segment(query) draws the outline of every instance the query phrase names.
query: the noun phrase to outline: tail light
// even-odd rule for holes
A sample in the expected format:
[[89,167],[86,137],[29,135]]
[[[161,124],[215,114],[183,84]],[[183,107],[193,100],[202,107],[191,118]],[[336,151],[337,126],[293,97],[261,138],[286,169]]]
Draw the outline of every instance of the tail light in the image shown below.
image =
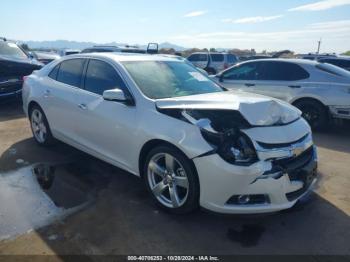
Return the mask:
[[224,63],[224,69],[227,69],[229,67],[228,63]]

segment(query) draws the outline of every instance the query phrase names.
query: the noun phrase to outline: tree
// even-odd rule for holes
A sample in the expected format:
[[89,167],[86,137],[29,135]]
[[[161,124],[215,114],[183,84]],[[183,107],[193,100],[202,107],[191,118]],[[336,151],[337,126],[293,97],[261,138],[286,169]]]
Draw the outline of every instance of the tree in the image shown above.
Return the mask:
[[345,55],[350,56],[350,50],[344,53],[342,54]]

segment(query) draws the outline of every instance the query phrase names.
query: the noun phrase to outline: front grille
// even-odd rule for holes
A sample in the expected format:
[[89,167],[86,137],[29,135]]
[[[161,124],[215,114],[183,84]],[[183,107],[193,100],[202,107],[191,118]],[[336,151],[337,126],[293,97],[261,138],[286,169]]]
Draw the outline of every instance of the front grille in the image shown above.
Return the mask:
[[308,190],[312,183],[314,179],[317,175],[316,169],[315,169],[310,172],[311,173],[304,171],[299,171],[299,172],[294,174],[295,177],[293,178],[296,180],[302,180],[304,184],[302,188],[296,191],[292,192],[286,194],[286,199],[287,197],[288,201],[292,201],[296,199],[306,192]]
[[266,149],[275,149],[288,147],[294,144],[300,143],[306,139],[309,134],[306,134],[306,135],[295,141],[286,143],[277,143],[273,144],[261,142],[257,141],[257,144],[263,148]]
[[312,160],[314,152],[314,149],[312,145],[311,147],[299,155],[295,157],[286,158],[273,161],[273,166],[277,166],[282,168],[286,173],[291,173],[296,170],[300,169],[306,165]]

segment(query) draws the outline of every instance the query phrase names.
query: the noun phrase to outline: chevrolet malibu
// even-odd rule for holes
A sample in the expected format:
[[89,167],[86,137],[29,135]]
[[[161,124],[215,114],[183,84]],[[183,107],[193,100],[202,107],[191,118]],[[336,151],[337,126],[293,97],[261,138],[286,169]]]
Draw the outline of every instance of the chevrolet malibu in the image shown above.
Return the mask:
[[199,207],[222,213],[259,213],[276,211],[292,207],[311,187],[316,178],[317,156],[309,125],[301,117],[301,112],[285,102],[262,96],[236,91],[227,91],[192,66],[182,60],[156,55],[134,55],[106,53],[96,53],[68,56],[55,61],[26,78],[23,89],[24,110],[29,118],[34,138],[39,145],[50,146],[55,140],[59,140],[142,178],[153,200],[164,209],[176,213],[187,213]]

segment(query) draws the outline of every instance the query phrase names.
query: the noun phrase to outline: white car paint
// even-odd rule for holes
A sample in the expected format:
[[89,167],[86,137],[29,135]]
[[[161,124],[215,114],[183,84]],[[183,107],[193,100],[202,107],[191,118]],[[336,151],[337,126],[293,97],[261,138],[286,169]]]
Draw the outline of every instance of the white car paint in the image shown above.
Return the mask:
[[[261,96],[240,92],[224,92],[160,99],[151,99],[144,94],[123,65],[127,61],[139,62],[150,61],[186,63],[183,61],[165,56],[128,55],[105,53],[107,54],[82,54],[65,57],[48,65],[26,79],[23,89],[23,108],[27,115],[29,106],[34,102],[40,105],[46,115],[54,137],[96,157],[126,170],[135,175],[140,176],[139,158],[143,146],[148,142],[156,139],[166,141],[181,150],[193,162],[198,174],[200,185],[200,205],[213,211],[225,213],[255,213],[276,211],[293,206],[300,197],[310,189],[309,185],[295,198],[288,200],[285,194],[303,189],[304,183],[300,180],[291,182],[290,175],[286,170],[273,170],[272,160],[288,157],[294,161],[302,153],[310,155],[308,162],[314,173],[317,163],[316,149],[313,145],[310,126],[300,116],[300,111],[284,102]],[[173,117],[161,112],[165,109],[191,110],[225,110],[231,112],[239,112],[250,125],[240,130],[251,140],[259,158],[254,163],[244,166],[229,163],[213,151],[214,147],[202,135],[203,128],[199,124]],[[75,58],[92,59],[103,61],[113,66],[125,83],[135,102],[135,106],[122,103],[104,100],[102,96],[61,83],[47,76],[58,63]],[[258,204],[245,205],[227,204],[228,199],[234,195],[253,195],[260,194],[268,197],[269,201]],[[197,81],[212,81],[203,75]],[[259,143],[269,144],[271,148],[263,148]]]
[[340,68],[335,67],[331,65],[325,65],[331,67],[340,74],[336,75],[319,69],[317,66],[323,66],[319,62],[300,59],[265,59],[261,60],[254,60],[241,63],[234,66],[218,74],[215,78],[219,83],[220,74],[225,74],[241,66],[254,63],[258,64],[276,62],[291,63],[299,66],[305,70],[310,76],[300,80],[292,81],[258,80],[254,79],[234,80],[223,78],[221,85],[227,88],[264,95],[280,99],[292,104],[303,98],[311,98],[320,102],[328,108],[333,117],[338,118],[350,119],[350,73]]

